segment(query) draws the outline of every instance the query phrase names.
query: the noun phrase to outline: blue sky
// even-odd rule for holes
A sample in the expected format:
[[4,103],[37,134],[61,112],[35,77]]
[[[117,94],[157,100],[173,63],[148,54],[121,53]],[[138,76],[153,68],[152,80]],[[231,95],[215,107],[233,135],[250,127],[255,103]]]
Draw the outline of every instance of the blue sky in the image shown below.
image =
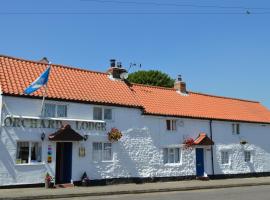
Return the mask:
[[[0,10],[1,25],[0,30],[0,54],[36,60],[46,56],[54,63],[70,65],[77,67],[100,71],[105,71],[108,67],[110,58],[115,58],[119,60],[126,66],[131,62],[142,63],[142,69],[156,69],[167,73],[174,78],[179,74],[183,76],[189,90],[213,94],[261,101],[266,106],[270,109],[270,53],[270,4],[269,0],[159,0],[109,0],[49,0],[45,1],[27,0],[2,0]],[[245,14],[247,10],[252,14]]]

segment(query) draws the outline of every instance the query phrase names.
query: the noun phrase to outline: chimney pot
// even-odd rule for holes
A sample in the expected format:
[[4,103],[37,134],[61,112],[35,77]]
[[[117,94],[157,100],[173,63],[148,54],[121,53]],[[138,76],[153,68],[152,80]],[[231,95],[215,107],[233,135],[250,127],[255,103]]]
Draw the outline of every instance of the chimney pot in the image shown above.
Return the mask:
[[182,81],[182,76],[180,75],[178,75],[177,78],[178,81]]
[[177,91],[182,93],[183,94],[187,94],[186,85],[186,84],[183,80],[182,82],[182,78],[180,74],[179,76],[178,74],[177,79],[174,84],[174,89],[178,90]]
[[116,59],[110,59],[110,65],[111,67],[115,67],[116,63]]
[[117,62],[117,66],[118,68],[122,68],[122,63],[121,62]]
[[121,62],[117,62],[117,64],[115,59],[111,59],[110,62],[111,63],[110,67],[107,72],[112,76],[110,77],[117,79],[121,79],[120,75],[123,73],[127,73],[127,70],[123,68],[122,69],[122,65]]

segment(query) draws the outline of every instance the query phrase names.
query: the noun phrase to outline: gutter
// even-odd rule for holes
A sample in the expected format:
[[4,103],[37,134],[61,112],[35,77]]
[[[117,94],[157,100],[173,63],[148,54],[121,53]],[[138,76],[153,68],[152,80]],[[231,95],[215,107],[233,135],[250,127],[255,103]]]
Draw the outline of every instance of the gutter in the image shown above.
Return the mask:
[[[211,145],[211,161],[212,175],[215,175],[214,166],[213,150],[213,145]],[[212,124],[212,120],[209,121],[210,134],[210,138],[213,142],[213,135]]]

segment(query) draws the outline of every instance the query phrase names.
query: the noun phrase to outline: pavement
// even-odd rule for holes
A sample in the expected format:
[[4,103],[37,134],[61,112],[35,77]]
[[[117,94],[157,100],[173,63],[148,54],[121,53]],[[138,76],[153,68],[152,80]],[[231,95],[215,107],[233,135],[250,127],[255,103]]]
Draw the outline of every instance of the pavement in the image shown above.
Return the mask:
[[240,187],[251,186],[270,185],[270,177],[260,177],[258,178],[248,178],[212,180],[207,181],[195,180],[182,181],[166,182],[146,183],[142,184],[123,184],[115,185],[84,187],[63,188],[57,189],[33,188],[7,189],[0,189],[0,200],[22,200],[51,199],[64,198],[81,197],[100,196],[111,195],[134,194],[150,193],[161,192],[184,191],[197,190],[208,189],[227,188]]

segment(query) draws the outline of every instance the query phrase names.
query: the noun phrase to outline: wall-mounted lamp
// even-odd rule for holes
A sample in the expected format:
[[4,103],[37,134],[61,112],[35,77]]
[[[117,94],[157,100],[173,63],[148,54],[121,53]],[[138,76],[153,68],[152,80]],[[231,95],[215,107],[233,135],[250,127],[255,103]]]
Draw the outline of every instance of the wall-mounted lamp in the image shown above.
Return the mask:
[[44,132],[41,134],[41,140],[44,141],[45,137],[46,136]]
[[241,140],[240,143],[242,145],[244,145],[248,143],[246,140]]
[[85,142],[88,138],[88,135],[84,135],[83,137]]

